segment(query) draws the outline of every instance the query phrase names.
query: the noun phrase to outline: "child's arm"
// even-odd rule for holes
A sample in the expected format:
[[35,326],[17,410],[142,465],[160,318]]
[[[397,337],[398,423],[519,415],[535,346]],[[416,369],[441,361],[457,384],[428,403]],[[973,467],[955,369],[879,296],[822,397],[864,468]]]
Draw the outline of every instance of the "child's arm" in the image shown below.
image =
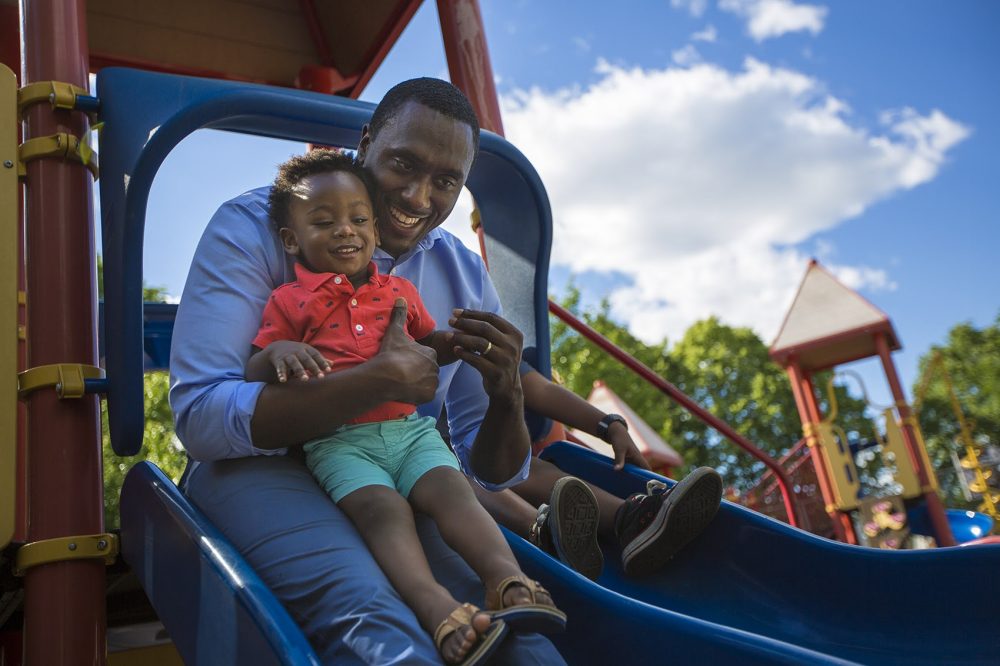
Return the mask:
[[437,361],[439,366],[444,366],[454,362],[459,359],[454,352],[454,346],[453,339],[454,335],[452,331],[435,330],[426,336],[416,341],[422,345],[434,349],[437,355]]
[[[521,380],[525,407],[537,413],[593,435],[597,436],[598,423],[607,415],[568,389],[548,380],[536,371],[532,370],[521,376]],[[624,425],[615,421],[608,427],[607,440],[611,445],[615,454],[614,469],[620,470],[626,462],[648,470],[649,466],[642,456]]]
[[331,369],[331,365],[317,349],[305,343],[286,340],[277,340],[267,345],[263,350],[257,347],[247,363],[245,371],[246,380],[252,382],[285,383],[289,375],[307,381],[310,376],[321,377]]

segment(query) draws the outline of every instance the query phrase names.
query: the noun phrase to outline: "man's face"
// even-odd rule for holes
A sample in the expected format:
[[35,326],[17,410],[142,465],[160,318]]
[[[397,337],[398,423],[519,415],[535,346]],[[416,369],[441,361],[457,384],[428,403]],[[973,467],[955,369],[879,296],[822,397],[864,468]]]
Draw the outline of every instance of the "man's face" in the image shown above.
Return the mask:
[[466,124],[442,114],[414,101],[409,101],[373,137],[365,127],[359,147],[359,159],[375,178],[379,191],[379,201],[375,202],[382,249],[397,258],[416,245],[419,240],[445,220],[452,210],[463,187],[474,159],[472,129]]
[[344,170],[307,176],[297,185],[289,206],[288,225],[279,231],[285,250],[313,272],[345,274],[356,288],[368,280],[368,265],[378,241],[378,235],[367,189],[358,177]]

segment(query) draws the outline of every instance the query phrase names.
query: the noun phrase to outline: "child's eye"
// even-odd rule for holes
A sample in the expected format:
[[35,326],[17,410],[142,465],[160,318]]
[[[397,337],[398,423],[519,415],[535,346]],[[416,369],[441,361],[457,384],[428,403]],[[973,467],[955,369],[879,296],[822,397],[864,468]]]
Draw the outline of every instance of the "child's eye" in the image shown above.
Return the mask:
[[363,216],[359,216],[352,219],[353,222],[358,225],[363,225],[367,223],[368,222],[368,218]]

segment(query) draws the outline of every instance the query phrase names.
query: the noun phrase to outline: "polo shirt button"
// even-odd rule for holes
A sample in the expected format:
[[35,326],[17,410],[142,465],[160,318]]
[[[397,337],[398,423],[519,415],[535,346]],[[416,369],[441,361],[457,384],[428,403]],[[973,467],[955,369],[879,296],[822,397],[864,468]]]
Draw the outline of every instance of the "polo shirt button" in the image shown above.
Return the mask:
[[342,278],[339,276],[338,276],[334,278],[334,283],[339,285],[340,284],[342,283]]
[[355,327],[358,332],[359,332],[363,330],[363,326],[361,324],[357,324]]
[[358,302],[357,303],[357,299],[352,299],[351,301],[351,305],[353,306],[357,306]]

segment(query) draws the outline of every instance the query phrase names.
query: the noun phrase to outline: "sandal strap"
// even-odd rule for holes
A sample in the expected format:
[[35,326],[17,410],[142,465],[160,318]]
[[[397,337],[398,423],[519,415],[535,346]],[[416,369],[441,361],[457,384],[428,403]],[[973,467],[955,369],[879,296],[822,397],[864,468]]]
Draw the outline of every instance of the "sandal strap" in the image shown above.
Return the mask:
[[464,603],[453,610],[438,626],[435,630],[433,637],[435,645],[439,652],[446,638],[452,633],[463,626],[471,626],[471,621],[475,614],[481,612],[479,608],[469,603]]
[[548,594],[547,590],[536,581],[531,579],[524,575],[520,574],[503,579],[497,586],[495,590],[489,592],[487,602],[487,608],[490,610],[501,610],[517,606],[506,606],[503,601],[504,595],[509,587],[516,584],[525,587],[528,592],[532,604],[537,604],[537,593],[543,593]]

